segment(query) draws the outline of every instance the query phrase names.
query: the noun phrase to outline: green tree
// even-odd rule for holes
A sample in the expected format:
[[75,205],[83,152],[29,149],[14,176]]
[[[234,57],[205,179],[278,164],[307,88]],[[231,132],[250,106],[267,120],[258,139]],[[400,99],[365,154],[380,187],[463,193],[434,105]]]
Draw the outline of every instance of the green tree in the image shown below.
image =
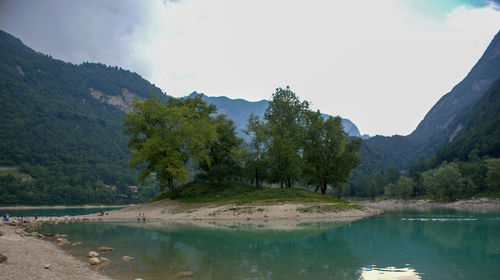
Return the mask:
[[455,198],[460,195],[463,190],[464,184],[462,176],[456,163],[448,163],[444,162],[439,168],[427,171],[422,173],[424,186],[427,190],[428,193],[433,194],[437,198],[445,198],[449,200],[453,200]]
[[236,178],[240,172],[240,166],[237,160],[236,151],[244,141],[236,136],[236,127],[233,121],[226,118],[226,115],[221,114],[217,116],[213,120],[216,128],[217,138],[209,147],[208,154],[210,161],[201,161],[199,167],[204,172],[197,177],[219,184],[223,181],[230,181]]
[[247,145],[247,149],[246,166],[252,175],[250,176],[254,178],[255,184],[257,188],[261,186],[264,178],[266,166],[266,158],[267,146],[269,139],[268,127],[265,123],[260,121],[258,116],[256,116],[252,113],[248,120],[247,129],[243,132],[251,137],[250,141]]
[[385,174],[386,180],[390,183],[396,184],[398,181],[401,175],[400,171],[396,168],[394,166],[390,166],[386,169]]
[[139,179],[143,182],[150,174],[155,173],[160,186],[160,191],[164,191],[167,186],[172,193],[179,194],[174,185],[174,180],[188,180],[188,169],[185,164],[190,160],[198,163],[210,161],[208,149],[217,138],[216,127],[209,115],[216,112],[215,106],[207,105],[200,97],[180,99],[171,97],[167,103],[160,103],[156,95],[149,99],[142,102],[134,100],[131,111],[124,120],[125,134],[130,136],[128,145],[131,155],[130,165],[135,168],[145,166],[140,172]]
[[288,86],[284,89],[279,87],[274,93],[266,111],[264,117],[269,127],[270,139],[268,151],[269,157],[273,159],[270,166],[271,176],[272,181],[281,183],[282,188],[284,183],[287,188],[291,187],[292,179],[297,179],[301,172],[301,162],[300,151],[303,139],[303,125],[304,113],[309,107],[308,101],[301,101]]
[[414,194],[413,193],[415,187],[415,183],[412,178],[408,177],[401,176],[398,181],[396,185],[396,190],[395,194],[400,197],[404,199],[407,199]]
[[496,191],[500,191],[500,159],[496,158],[498,159],[488,159],[486,162],[488,171],[487,172],[486,179],[486,183],[489,190]]
[[316,186],[316,192],[319,188],[324,195],[328,184],[337,189],[348,179],[352,168],[356,167],[361,162],[357,153],[360,146],[360,140],[349,137],[343,130],[340,117],[330,117],[325,120],[319,111],[315,112],[307,111],[305,121],[305,136],[303,148],[303,153],[304,165],[303,174],[308,184]]

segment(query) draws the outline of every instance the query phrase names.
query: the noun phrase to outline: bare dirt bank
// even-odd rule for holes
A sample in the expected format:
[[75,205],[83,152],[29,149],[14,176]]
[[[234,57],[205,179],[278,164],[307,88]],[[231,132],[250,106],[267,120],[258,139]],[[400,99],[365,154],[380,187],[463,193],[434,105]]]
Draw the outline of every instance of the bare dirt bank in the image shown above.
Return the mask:
[[15,233],[15,229],[21,229],[21,227],[10,226],[0,224],[0,230],[2,233],[0,237],[0,254],[7,256],[7,261],[0,264],[0,279],[11,280],[39,279],[43,280],[48,279],[87,279],[108,280],[109,278],[94,271],[89,264],[84,263],[76,259],[67,253],[61,248],[51,242],[33,237]]
[[355,202],[359,205],[372,208],[386,210],[408,208],[424,209],[437,208],[444,208],[462,210],[469,210],[481,212],[500,210],[500,199],[484,198],[477,198],[479,199],[460,200],[452,202],[447,202],[428,200],[376,200],[372,202],[368,200]]
[[136,220],[139,214],[144,214],[147,220],[166,221],[184,221],[189,220],[193,221],[230,220],[270,220],[293,219],[299,220],[308,219],[326,219],[330,220],[343,219],[353,219],[366,217],[376,215],[382,213],[382,210],[378,209],[346,206],[341,204],[331,203],[281,203],[269,205],[250,204],[246,205],[207,203],[202,204],[196,203],[185,203],[169,200],[164,200],[157,202],[133,206],[108,212],[108,214],[103,216],[98,216],[94,214],[82,216],[79,218],[106,221],[131,220]]

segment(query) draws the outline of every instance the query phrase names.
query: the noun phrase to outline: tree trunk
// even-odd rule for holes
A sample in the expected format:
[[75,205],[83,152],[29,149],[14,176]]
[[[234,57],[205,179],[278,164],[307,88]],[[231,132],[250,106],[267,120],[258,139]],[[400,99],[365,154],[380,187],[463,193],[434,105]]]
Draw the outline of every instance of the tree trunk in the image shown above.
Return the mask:
[[317,185],[314,191],[315,193],[320,189],[320,185]]
[[174,188],[173,179],[174,178],[170,177],[168,179],[168,184],[169,190],[175,194],[177,197],[179,194],[178,190]]
[[259,175],[257,167],[255,170],[255,180],[256,186],[257,188],[261,187],[259,185]]
[[286,184],[287,188],[291,188],[291,179],[288,177],[286,180]]
[[321,190],[322,194],[325,194],[326,192],[327,186],[328,185],[324,184],[321,186]]

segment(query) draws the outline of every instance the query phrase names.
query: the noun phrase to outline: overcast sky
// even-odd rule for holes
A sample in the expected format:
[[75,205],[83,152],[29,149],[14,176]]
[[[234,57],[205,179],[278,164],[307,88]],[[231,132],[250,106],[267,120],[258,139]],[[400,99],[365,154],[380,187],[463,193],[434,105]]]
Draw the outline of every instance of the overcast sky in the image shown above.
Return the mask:
[[170,95],[182,97],[196,90],[211,96],[226,96],[254,101],[270,98],[276,87],[290,85],[292,90],[325,113],[351,119],[363,133],[387,135],[411,133],[433,105],[468,73],[500,28],[500,1],[466,0],[383,0],[378,1],[254,0],[250,1],[228,0],[125,1],[67,0],[0,0],[0,28],[12,34],[34,49],[65,61],[76,63],[87,61],[119,66],[138,73]]

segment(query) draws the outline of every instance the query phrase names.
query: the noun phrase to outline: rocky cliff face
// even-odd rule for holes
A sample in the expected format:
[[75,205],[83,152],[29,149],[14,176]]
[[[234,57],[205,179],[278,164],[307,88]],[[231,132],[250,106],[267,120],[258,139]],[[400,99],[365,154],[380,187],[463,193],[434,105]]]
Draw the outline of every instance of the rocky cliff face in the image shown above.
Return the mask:
[[134,99],[139,97],[137,95],[131,92],[127,88],[123,88],[121,94],[117,95],[109,95],[102,92],[93,88],[89,88],[90,93],[92,97],[102,103],[106,103],[119,109],[122,111],[127,113],[131,111],[131,105]]
[[496,79],[500,77],[500,31],[494,38],[480,59],[464,79],[438,101],[426,115],[415,130],[409,136],[383,137],[373,137],[364,142],[363,147],[360,153],[363,161],[361,169],[369,169],[365,166],[386,166],[393,165],[400,169],[407,169],[414,163],[429,158],[459,135],[472,109],[477,102],[491,86]]
[[449,143],[457,134],[463,126],[463,122],[467,115],[468,111],[500,75],[500,31],[494,38],[480,59],[465,78],[435,104],[418,126],[413,133],[408,136],[411,140],[417,143],[422,144],[434,137],[442,133]]

